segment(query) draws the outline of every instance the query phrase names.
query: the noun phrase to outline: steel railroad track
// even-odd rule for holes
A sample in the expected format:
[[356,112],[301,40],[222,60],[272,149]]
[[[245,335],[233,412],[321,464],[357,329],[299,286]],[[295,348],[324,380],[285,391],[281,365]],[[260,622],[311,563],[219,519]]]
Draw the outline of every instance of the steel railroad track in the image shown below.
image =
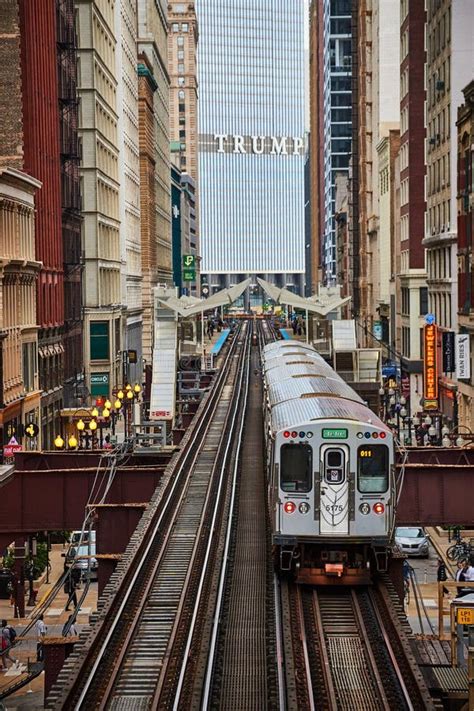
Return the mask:
[[296,585],[287,581],[276,582],[279,592],[277,598],[281,605],[281,614],[284,624],[281,632],[283,656],[280,685],[284,685],[284,707],[330,711],[378,710],[393,711],[433,709],[431,700],[421,675],[417,671],[402,628],[397,625],[385,604],[389,604],[381,582],[374,589],[358,588],[312,588]]
[[[101,620],[63,671],[48,702],[48,708],[63,709],[125,709],[172,708],[174,691],[187,641],[187,633],[206,570],[206,561],[210,558],[209,543],[213,537],[228,447],[238,418],[241,387],[248,364],[248,328],[244,325],[242,334],[235,338],[231,350],[206,403],[201,406],[196,418],[201,417],[180,456],[171,462],[167,488],[154,497],[142,541],[131,560]],[[66,688],[61,689],[61,682],[66,682]]]

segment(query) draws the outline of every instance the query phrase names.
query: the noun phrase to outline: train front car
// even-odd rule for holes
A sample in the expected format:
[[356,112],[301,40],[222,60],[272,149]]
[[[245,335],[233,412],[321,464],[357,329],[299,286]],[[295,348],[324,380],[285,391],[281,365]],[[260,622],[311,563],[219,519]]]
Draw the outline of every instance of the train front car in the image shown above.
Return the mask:
[[304,344],[288,341],[274,343],[265,347],[263,355],[269,503],[276,568],[293,573],[300,582],[315,584],[368,584],[374,570],[385,571],[388,561],[389,545],[394,523],[394,503],[396,499],[394,472],[394,444],[391,432],[354,391],[313,348]]

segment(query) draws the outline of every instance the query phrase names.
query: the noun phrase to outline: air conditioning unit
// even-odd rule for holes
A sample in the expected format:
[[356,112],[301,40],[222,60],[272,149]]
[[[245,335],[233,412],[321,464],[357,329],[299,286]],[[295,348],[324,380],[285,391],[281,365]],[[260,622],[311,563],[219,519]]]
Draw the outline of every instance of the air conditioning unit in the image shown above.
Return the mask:
[[437,80],[435,86],[437,91],[439,92],[444,91],[445,87],[445,82],[442,80]]

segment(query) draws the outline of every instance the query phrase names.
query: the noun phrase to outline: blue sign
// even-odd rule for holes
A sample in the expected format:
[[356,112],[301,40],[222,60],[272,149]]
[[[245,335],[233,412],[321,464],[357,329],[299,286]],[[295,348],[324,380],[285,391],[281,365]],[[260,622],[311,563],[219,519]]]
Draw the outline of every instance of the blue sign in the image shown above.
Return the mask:
[[433,314],[428,314],[425,316],[425,320],[428,325],[432,325],[435,323],[436,319],[435,315]]

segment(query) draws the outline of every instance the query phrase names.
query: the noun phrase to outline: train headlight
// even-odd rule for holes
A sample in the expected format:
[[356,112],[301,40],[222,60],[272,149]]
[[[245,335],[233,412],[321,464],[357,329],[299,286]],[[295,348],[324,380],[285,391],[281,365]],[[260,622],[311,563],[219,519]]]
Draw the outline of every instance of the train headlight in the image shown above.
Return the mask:
[[313,432],[307,432],[306,435],[307,438],[309,439],[313,437]]
[[383,503],[381,502],[376,502],[373,507],[373,511],[378,515],[382,515],[384,512],[385,508]]
[[310,508],[309,504],[305,502],[303,502],[298,506],[300,513],[305,514],[306,514],[309,512]]
[[289,514],[291,514],[296,510],[296,506],[294,502],[291,501],[287,501],[284,505],[284,511]]
[[364,515],[368,515],[370,512],[370,506],[367,502],[363,502],[359,507],[359,511]]

